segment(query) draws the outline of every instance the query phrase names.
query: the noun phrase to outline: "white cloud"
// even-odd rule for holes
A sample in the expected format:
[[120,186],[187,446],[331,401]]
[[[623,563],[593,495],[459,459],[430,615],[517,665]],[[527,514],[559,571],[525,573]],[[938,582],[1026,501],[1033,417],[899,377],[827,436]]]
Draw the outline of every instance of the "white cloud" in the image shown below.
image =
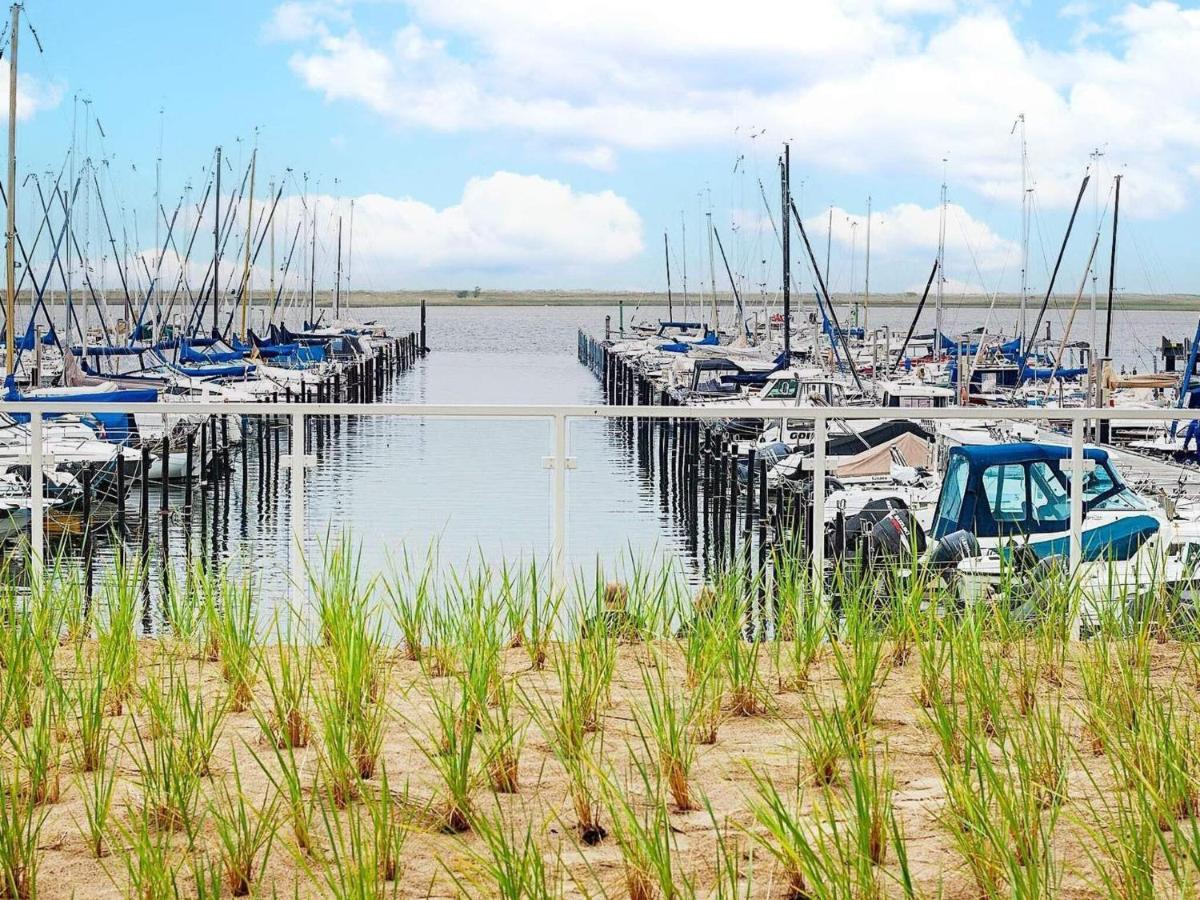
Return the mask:
[[[291,62],[306,85],[333,100],[357,100],[397,123],[446,131],[509,130],[557,143],[563,153],[581,147],[652,149],[729,141],[736,125],[767,127],[771,140],[793,139],[797,163],[854,172],[938,173],[946,156],[954,182],[991,198],[1019,199],[1019,154],[1008,128],[1018,111],[1026,114],[1040,205],[1069,205],[1092,146],[1107,144],[1108,164],[1125,166],[1130,215],[1164,214],[1185,206],[1191,186],[1184,171],[1200,149],[1200,79],[1186,77],[1200,53],[1200,12],[1165,2],[1131,5],[1100,23],[1110,50],[1083,44],[1055,51],[1021,40],[1002,14],[970,5],[964,13],[943,0],[845,0],[816,4],[747,0],[734,15],[716,2],[589,0],[549,8],[538,0],[408,0],[409,21],[385,41],[338,22],[347,5],[326,16],[317,4],[285,4],[293,33],[307,33]],[[1063,8],[1067,19],[1087,14],[1084,5]]]
[[[563,287],[572,276],[578,280],[567,286],[588,287],[611,280],[611,268],[639,256],[643,250],[642,221],[626,200],[610,191],[580,192],[565,183],[537,176],[500,171],[466,182],[459,202],[440,208],[414,198],[369,194],[353,197],[353,275],[355,288],[384,289],[407,286],[444,286],[470,277],[492,286],[522,287],[535,283]],[[349,263],[351,198],[314,194],[282,196],[275,213],[276,266],[282,267],[300,225],[285,292],[308,292],[310,225],[315,215],[317,228],[316,282],[320,291],[334,285],[339,215],[343,224],[344,263]],[[243,269],[243,236],[247,218],[244,206],[235,214],[220,269],[223,296],[237,292]],[[163,256],[158,292],[170,294],[181,269],[172,249]],[[206,247],[198,250],[186,268],[191,289],[197,292],[210,264]],[[255,289],[264,289],[270,277],[269,243],[265,238],[252,274]],[[192,207],[180,211],[175,236],[191,232],[198,211]],[[271,203],[268,197],[257,196],[254,217],[257,229]],[[148,247],[138,252],[150,273],[156,270],[157,251]],[[113,263],[94,260],[93,269],[104,267],[108,284],[117,281]],[[213,204],[210,199],[201,228],[207,228]],[[143,287],[142,266],[131,267]],[[222,197],[222,209],[231,197]]]
[[[941,211],[938,207],[924,208],[908,202],[883,210],[873,210],[870,221],[872,254],[884,260],[911,260],[931,266],[939,243]],[[949,203],[946,212],[946,248],[947,266],[965,272],[972,272],[976,264],[982,271],[994,271],[1019,265],[1019,245],[1001,236],[958,204]],[[847,246],[854,240],[860,253],[865,251],[867,219],[865,213],[853,213],[835,206],[832,218],[832,235],[835,242]],[[830,219],[828,209],[804,220],[811,242],[824,237],[829,229]]]
[[616,166],[616,156],[611,147],[604,145],[577,148],[570,147],[563,150],[561,156],[567,160],[591,168],[603,171],[612,171]]
[[[18,75],[17,88],[17,117],[19,121],[25,121],[41,112],[59,107],[65,92],[61,83],[55,80],[48,80],[26,75]],[[0,121],[8,121],[8,106],[7,102],[9,79],[7,64],[0,73],[0,95],[6,99],[0,105]]]

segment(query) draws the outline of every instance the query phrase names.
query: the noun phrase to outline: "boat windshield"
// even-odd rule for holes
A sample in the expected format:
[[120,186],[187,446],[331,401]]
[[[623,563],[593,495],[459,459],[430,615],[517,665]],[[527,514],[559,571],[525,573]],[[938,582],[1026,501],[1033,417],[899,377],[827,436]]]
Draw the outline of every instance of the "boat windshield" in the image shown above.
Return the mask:
[[935,519],[937,533],[941,535],[957,529],[959,516],[966,487],[970,464],[964,456],[953,456],[950,461],[940,495]]
[[1150,504],[1131,490],[1105,463],[1096,465],[1090,472],[1086,473],[1084,483],[1084,505],[1086,510],[1118,511],[1129,510],[1146,510],[1151,508]]
[[798,388],[798,381],[793,378],[787,378],[775,380],[765,394],[763,399],[793,399],[797,396]]

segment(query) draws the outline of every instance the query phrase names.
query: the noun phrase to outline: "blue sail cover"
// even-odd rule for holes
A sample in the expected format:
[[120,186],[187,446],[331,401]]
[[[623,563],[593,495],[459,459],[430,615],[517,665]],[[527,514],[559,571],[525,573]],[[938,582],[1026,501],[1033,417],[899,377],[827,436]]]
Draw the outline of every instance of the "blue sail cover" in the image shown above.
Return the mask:
[[[150,388],[119,389],[111,391],[83,392],[51,396],[24,395],[13,384],[6,382],[8,388],[3,398],[9,402],[52,402],[100,404],[102,409],[90,411],[82,421],[94,428],[102,439],[115,444],[125,444],[137,430],[133,415],[126,411],[103,411],[103,404],[116,404],[151,403],[158,401],[158,390]],[[16,422],[27,423],[31,417],[27,414],[15,413],[11,415]],[[47,419],[54,418],[59,414],[46,414]]]
[[714,333],[708,330],[703,338],[697,341],[684,342],[686,341],[664,343],[657,348],[661,351],[668,352],[687,353],[692,346],[714,346],[719,344],[719,337]]
[[184,343],[180,351],[180,357],[184,362],[199,363],[215,363],[232,362],[244,358],[244,352],[235,349],[230,351],[216,351],[196,352],[189,343]]

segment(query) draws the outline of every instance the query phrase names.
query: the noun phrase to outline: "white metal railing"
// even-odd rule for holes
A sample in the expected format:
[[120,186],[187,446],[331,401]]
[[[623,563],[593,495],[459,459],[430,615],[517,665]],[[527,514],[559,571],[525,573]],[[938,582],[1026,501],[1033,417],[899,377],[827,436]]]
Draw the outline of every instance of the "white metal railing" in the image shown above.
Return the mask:
[[[44,555],[44,465],[51,462],[44,452],[43,421],[47,414],[88,414],[99,410],[140,414],[279,416],[289,420],[291,453],[279,459],[290,471],[292,542],[302,547],[305,528],[305,470],[315,463],[315,456],[304,452],[305,426],[309,416],[530,419],[552,422],[551,454],[542,461],[552,472],[552,577],[555,590],[565,590],[567,471],[576,468],[576,460],[569,455],[567,423],[572,420],[633,419],[717,420],[734,417],[769,420],[784,419],[814,421],[812,528],[815,535],[824,533],[826,442],[829,420],[978,420],[1070,423],[1070,566],[1073,571],[1081,560],[1085,424],[1098,421],[1151,423],[1200,419],[1199,410],[1177,409],[947,407],[936,409],[864,407],[801,407],[786,405],[641,406],[593,405],[457,405],[242,402],[219,403],[189,400],[151,403],[39,402],[0,402],[0,413],[30,416],[31,517],[31,571],[35,579],[41,577]],[[292,591],[299,592],[306,579],[302,554],[293,552],[291,566]],[[824,567],[824,541],[812,540],[812,566],[816,573]]]

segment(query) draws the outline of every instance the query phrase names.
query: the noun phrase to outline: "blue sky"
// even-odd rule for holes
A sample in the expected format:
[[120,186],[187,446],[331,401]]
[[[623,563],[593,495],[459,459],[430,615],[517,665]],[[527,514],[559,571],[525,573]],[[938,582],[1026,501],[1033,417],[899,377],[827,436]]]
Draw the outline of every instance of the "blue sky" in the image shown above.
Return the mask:
[[[87,129],[88,152],[112,171],[114,216],[139,219],[140,244],[147,248],[161,120],[164,198],[177,196],[186,182],[202,186],[215,144],[242,163],[257,140],[262,185],[289,167],[324,197],[319,280],[329,279],[334,213],[356,198],[356,287],[662,287],[662,229],[669,229],[677,284],[685,261],[692,281],[708,271],[701,213],[709,207],[744,290],[778,289],[778,253],[758,185],[778,204],[775,157],[784,138],[793,143],[793,187],[823,258],[828,206],[835,206],[831,280],[836,290],[861,285],[866,199],[872,197],[873,290],[905,290],[922,284],[936,246],[943,157],[951,204],[947,219],[947,289],[1016,289],[1020,255],[1020,144],[1009,131],[1018,112],[1026,113],[1035,210],[1029,282],[1041,290],[1091,149],[1100,146],[1099,204],[1107,205],[1113,173],[1124,172],[1119,290],[1195,291],[1196,182],[1200,174],[1200,82],[1186,73],[1200,53],[1200,11],[1167,3],[976,3],[951,0],[846,0],[806,3],[580,2],[549,7],[534,0],[294,0],[282,3],[30,3],[26,8],[46,52],[22,34],[23,94],[35,99],[20,124],[21,171],[56,169],[63,163],[76,113],[100,118],[106,137]],[[1077,285],[1095,217],[1089,195],[1059,289]],[[34,213],[19,196],[23,223]]]

